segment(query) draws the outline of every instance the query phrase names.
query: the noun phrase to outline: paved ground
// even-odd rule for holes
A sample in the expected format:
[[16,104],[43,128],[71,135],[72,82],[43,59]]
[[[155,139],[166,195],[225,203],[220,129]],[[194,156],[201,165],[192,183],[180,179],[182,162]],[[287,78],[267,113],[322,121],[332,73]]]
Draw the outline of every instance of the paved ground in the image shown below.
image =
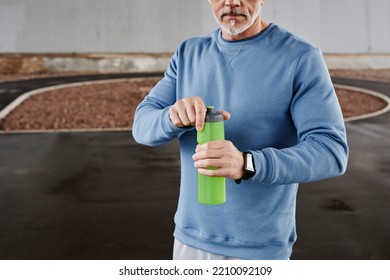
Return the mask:
[[[390,225],[389,221],[390,213],[390,112],[378,117],[347,123],[348,141],[350,149],[350,155],[348,169],[345,175],[338,178],[315,183],[301,185],[298,197],[297,217],[298,233],[298,240],[293,257],[299,259],[390,259]],[[390,96],[390,83],[359,81],[333,78],[335,83],[360,87],[377,91]]]
[[[178,192],[180,166],[177,142],[157,148],[150,148],[135,144],[130,132],[93,132],[85,133],[20,134],[0,135],[0,259],[171,259],[173,221]],[[351,153],[348,171],[343,177],[314,183],[301,185],[298,197],[297,215],[298,239],[292,259],[390,259],[390,224],[388,220],[390,212],[390,113],[375,118],[347,123],[348,136]],[[390,84],[334,79],[336,83],[363,86],[390,95]],[[35,88],[62,82],[45,79],[44,85],[34,80]],[[3,105],[14,97],[9,97],[8,101],[1,97],[7,90],[0,84],[0,99]],[[28,88],[28,82],[23,82],[20,87]],[[12,89],[19,88],[18,83],[14,83]]]

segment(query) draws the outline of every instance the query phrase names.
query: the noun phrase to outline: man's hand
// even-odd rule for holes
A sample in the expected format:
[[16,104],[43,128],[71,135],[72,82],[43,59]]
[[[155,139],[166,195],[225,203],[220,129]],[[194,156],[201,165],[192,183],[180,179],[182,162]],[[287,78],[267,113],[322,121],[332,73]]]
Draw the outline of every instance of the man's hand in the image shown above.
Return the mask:
[[[206,143],[202,145],[198,145],[194,154],[193,158],[195,162],[194,164],[200,174],[208,176],[227,177],[233,179],[240,179],[244,174],[244,162],[243,153],[236,148],[232,142],[225,140],[219,140]],[[217,168],[216,170],[206,169],[212,166]]]
[[[201,131],[203,128],[207,109],[201,97],[197,96],[195,97],[190,97],[179,100],[169,109],[169,116],[172,123],[177,127],[195,126],[197,131]],[[230,117],[230,113],[222,111],[225,120],[228,120]]]

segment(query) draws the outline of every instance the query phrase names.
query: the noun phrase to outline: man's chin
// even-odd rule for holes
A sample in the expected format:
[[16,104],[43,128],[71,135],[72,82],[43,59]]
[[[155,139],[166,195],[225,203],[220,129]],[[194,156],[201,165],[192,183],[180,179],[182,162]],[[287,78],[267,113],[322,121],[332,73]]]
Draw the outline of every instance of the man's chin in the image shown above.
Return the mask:
[[227,33],[231,36],[236,36],[244,32],[244,31],[249,28],[245,26],[242,27],[238,26],[237,25],[233,27],[231,25],[225,26],[227,25],[222,25],[221,28]]

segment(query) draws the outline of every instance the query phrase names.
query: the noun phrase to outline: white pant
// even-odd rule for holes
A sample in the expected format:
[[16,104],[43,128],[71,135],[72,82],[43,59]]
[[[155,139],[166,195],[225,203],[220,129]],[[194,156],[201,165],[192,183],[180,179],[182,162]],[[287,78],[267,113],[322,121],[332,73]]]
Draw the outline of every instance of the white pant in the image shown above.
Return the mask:
[[239,260],[241,259],[229,257],[221,255],[215,254],[198,249],[189,246],[182,243],[176,239],[174,241],[173,256],[173,260]]

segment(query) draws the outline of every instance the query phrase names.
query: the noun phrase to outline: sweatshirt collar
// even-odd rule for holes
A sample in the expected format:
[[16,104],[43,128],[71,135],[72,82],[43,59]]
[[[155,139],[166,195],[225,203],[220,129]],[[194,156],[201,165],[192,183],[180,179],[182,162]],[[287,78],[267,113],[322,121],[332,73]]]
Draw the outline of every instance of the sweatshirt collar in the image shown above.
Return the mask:
[[249,44],[256,43],[260,41],[269,35],[276,26],[275,24],[271,23],[270,23],[268,27],[259,33],[248,38],[243,39],[239,40],[226,40],[222,38],[222,32],[220,28],[216,30],[215,35],[217,43],[222,47],[241,47]]

